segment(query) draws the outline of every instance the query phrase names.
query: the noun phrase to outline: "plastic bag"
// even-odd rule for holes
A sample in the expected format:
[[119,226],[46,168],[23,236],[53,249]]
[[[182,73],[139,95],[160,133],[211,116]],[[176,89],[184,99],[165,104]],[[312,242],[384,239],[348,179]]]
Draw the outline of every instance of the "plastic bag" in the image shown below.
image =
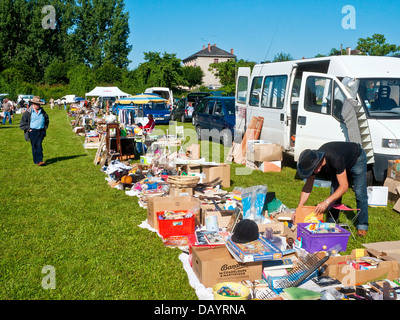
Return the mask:
[[257,221],[262,221],[264,218],[263,213],[263,209],[265,202],[267,192],[268,188],[262,185],[257,185],[259,186],[255,186],[243,189],[241,194],[243,209],[243,219],[249,219]]

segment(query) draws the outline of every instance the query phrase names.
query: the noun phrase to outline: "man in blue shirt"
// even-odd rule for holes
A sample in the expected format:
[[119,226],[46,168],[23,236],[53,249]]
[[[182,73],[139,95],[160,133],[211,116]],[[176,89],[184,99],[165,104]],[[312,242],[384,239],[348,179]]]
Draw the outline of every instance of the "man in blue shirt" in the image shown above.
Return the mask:
[[32,150],[33,160],[36,165],[41,166],[45,165],[45,162],[43,160],[43,149],[42,144],[43,140],[46,135],[46,131],[48,127],[49,123],[49,118],[46,112],[41,106],[43,103],[39,96],[34,96],[31,101],[31,105],[23,115],[20,122],[20,129],[24,131],[25,140],[31,142]]

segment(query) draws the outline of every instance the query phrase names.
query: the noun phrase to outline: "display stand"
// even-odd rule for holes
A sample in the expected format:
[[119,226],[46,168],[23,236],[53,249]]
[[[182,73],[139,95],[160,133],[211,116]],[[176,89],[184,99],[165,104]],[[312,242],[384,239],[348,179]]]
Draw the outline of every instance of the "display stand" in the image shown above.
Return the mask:
[[[355,220],[356,221],[360,211],[359,210],[361,209],[355,209],[349,208],[346,206],[342,204],[333,204],[331,208],[339,211],[338,219],[336,221],[333,217],[330,211],[329,212],[330,216],[337,225],[343,228],[345,228],[349,230],[353,238],[354,240],[355,238],[355,237],[350,227],[350,224],[354,224]],[[344,215],[345,211],[357,211],[353,218],[352,219],[348,219],[346,214],[345,213]],[[342,216],[345,216],[345,222],[340,223],[339,221],[340,213],[342,213]]]
[[[107,150],[110,155],[112,154],[112,157],[117,157],[119,160],[122,155],[121,141],[119,124],[107,124],[106,139],[106,146]],[[113,130],[111,129],[115,129],[116,133],[116,148],[115,153],[111,153],[111,137],[110,130]]]

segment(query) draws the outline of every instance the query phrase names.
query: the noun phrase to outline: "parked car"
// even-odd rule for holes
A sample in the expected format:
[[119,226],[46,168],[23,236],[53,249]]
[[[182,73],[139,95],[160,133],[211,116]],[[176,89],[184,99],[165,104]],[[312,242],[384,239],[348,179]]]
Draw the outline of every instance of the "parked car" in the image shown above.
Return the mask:
[[230,146],[232,143],[234,135],[235,119],[235,97],[222,97],[210,96],[202,99],[195,110],[196,119],[195,126],[198,139],[199,140],[216,136],[217,134],[224,146]]
[[192,119],[193,113],[196,107],[203,97],[210,96],[211,94],[207,92],[192,92],[194,93],[189,93],[186,98],[183,98],[179,100],[177,104],[171,112],[171,120],[179,120],[182,122]]

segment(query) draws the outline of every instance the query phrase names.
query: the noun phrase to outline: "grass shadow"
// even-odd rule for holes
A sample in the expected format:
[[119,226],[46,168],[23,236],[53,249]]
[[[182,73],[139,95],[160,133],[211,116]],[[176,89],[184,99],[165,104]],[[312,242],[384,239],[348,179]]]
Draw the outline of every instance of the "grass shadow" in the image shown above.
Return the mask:
[[50,165],[61,161],[65,161],[74,159],[79,157],[83,157],[88,156],[85,154],[80,155],[66,156],[53,158],[46,160],[46,165]]

